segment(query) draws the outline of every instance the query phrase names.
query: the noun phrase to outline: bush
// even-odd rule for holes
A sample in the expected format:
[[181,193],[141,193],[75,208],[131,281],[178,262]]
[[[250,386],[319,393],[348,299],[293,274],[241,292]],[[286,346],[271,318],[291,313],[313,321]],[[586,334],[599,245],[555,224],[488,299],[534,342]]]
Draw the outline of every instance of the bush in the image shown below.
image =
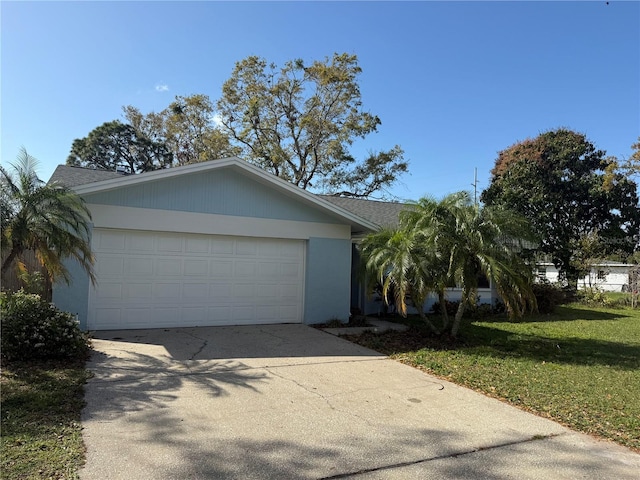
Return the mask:
[[90,346],[88,335],[80,330],[77,320],[69,313],[58,310],[54,305],[42,300],[39,295],[25,293],[20,291],[14,293],[1,293],[0,298],[0,310],[2,335],[1,340],[2,356],[9,360],[46,359],[62,359],[81,358],[88,354]]
[[[480,319],[495,315],[501,314],[506,312],[506,306],[499,300],[497,298],[494,305],[486,303],[478,303],[475,305],[469,306],[465,309],[464,318]],[[459,301],[451,301],[445,300],[448,315],[451,317],[455,316],[460,303]],[[436,314],[441,314],[441,310],[440,303],[436,301],[431,307],[431,311]]]
[[[453,316],[456,314],[460,301],[453,301],[445,300],[446,309],[448,316]],[[436,314],[441,314],[442,312],[440,303],[437,301],[433,303],[431,308],[432,312]]]
[[611,306],[611,301],[605,292],[600,289],[596,287],[590,287],[579,291],[577,294],[578,300],[581,303],[591,306],[599,306],[606,307]]
[[541,283],[534,283],[532,287],[537,303],[539,313],[546,314],[554,313],[556,307],[561,304],[566,303],[566,294],[562,287],[546,282]]

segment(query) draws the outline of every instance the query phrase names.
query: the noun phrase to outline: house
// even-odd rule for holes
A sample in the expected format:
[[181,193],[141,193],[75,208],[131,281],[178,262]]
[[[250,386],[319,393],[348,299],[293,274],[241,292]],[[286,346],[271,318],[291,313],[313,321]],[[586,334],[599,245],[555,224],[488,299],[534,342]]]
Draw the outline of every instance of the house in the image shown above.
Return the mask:
[[[627,291],[629,284],[629,275],[631,268],[636,265],[610,261],[604,261],[593,264],[590,273],[578,280],[578,288],[585,288],[596,287],[604,291],[617,292],[622,292]],[[539,280],[546,281],[553,283],[558,282],[559,276],[558,270],[553,263],[547,262],[542,262],[537,265],[537,277]]]
[[[406,204],[312,194],[238,158],[234,157],[134,175],[62,165],[57,167],[50,180],[72,187],[85,201],[92,215],[91,242],[96,261],[97,285],[92,285],[87,274],[71,260],[68,265],[73,279],[70,285],[56,284],[53,288],[53,300],[59,308],[77,314],[82,328],[92,330],[255,324],[262,323],[322,323],[332,319],[346,321],[354,309],[368,315],[380,313],[385,308],[380,298],[370,294],[360,276],[357,244],[365,235],[384,226],[397,226],[400,211],[407,208]],[[488,282],[479,288],[480,303],[493,303],[499,296]],[[448,300],[460,300],[461,290],[453,288],[448,293]],[[429,298],[425,307],[428,311],[436,299],[435,295]]]
[[91,243],[95,258],[96,286],[92,285],[87,274],[76,263],[67,263],[72,279],[71,285],[57,284],[53,286],[53,300],[59,308],[77,314],[83,329],[95,330],[278,323],[321,323],[335,318],[347,321],[350,312],[353,241],[376,229],[376,224],[323,197],[308,192],[236,157],[132,175],[59,165],[50,179],[73,188],[85,201],[92,214]]

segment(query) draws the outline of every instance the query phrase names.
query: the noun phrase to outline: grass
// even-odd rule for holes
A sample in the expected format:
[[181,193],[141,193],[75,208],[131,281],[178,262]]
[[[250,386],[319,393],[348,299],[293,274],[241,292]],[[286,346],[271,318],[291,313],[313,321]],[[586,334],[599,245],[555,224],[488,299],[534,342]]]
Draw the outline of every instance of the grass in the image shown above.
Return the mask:
[[504,316],[464,323],[458,340],[433,337],[423,328],[414,325],[406,332],[368,333],[346,336],[350,340],[389,355],[393,358],[446,379],[503,400],[539,415],[550,418],[576,430],[611,440],[640,452],[640,310],[599,308],[570,305],[561,307],[552,315],[530,316],[521,321],[511,323]]
[[84,360],[71,363],[49,362],[13,362],[3,366],[0,380],[2,409],[0,419],[2,432],[0,470],[2,478],[21,479],[71,479],[78,478],[78,469],[84,462],[85,452],[81,434],[80,414],[83,404],[83,386],[89,374],[84,367]]

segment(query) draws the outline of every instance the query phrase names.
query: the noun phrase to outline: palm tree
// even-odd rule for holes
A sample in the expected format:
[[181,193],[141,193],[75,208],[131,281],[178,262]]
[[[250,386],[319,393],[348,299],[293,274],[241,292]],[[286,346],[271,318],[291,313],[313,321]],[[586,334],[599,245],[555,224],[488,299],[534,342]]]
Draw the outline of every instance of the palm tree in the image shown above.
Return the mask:
[[0,166],[1,204],[0,220],[2,229],[1,240],[2,260],[1,273],[6,272],[15,259],[20,265],[24,251],[33,250],[53,281],[61,279],[69,283],[71,278],[62,260],[69,257],[76,260],[89,275],[91,281],[95,282],[93,271],[94,259],[91,252],[89,237],[90,212],[81,198],[68,188],[55,184],[46,184],[36,175],[37,160],[31,156],[22,148],[15,163],[11,163],[12,173]]
[[531,239],[526,221],[512,213],[505,210],[483,208],[472,203],[468,192],[459,192],[445,197],[439,201],[426,197],[411,205],[409,209],[401,213],[399,226],[395,229],[384,229],[365,238],[361,245],[361,254],[367,270],[383,285],[383,298],[392,286],[400,314],[406,315],[405,296],[409,297],[420,316],[434,332],[438,331],[424,314],[424,303],[429,292],[436,293],[443,308],[443,331],[447,330],[449,322],[445,304],[447,288],[455,283],[462,288],[462,297],[451,328],[451,336],[457,336],[462,317],[467,307],[476,303],[479,276],[484,275],[494,283],[511,317],[521,316],[536,305],[531,286],[531,269],[521,257],[523,242]]
[[396,307],[402,316],[406,316],[407,307],[405,299],[409,298],[412,304],[417,310],[420,317],[434,333],[439,333],[437,329],[424,314],[424,304],[430,290],[427,253],[424,249],[424,245],[418,231],[401,227],[396,229],[386,228],[367,236],[360,244],[361,255],[369,280],[377,282],[382,286],[382,296],[384,301],[388,300],[389,294],[393,295]]
[[465,309],[476,302],[479,279],[482,274],[493,282],[506,307],[510,317],[520,317],[528,310],[535,310],[536,302],[532,290],[532,271],[521,255],[526,242],[534,240],[525,219],[503,209],[483,208],[473,203],[468,192],[458,192],[448,196],[425,211],[425,215],[416,221],[416,228],[421,229],[429,249],[435,251],[438,257],[449,260],[446,277],[449,283],[454,283],[462,287],[462,297],[451,328],[451,336],[456,337]]

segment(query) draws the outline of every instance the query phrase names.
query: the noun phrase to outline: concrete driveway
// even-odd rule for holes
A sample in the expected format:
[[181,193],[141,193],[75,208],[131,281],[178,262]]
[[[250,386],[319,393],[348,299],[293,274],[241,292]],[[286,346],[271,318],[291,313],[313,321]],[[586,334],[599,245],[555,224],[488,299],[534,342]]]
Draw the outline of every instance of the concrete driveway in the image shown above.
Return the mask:
[[434,479],[453,478],[504,479],[638,479],[640,456],[626,449],[576,433],[557,424],[431,376],[329,334],[303,325],[271,325],[265,326],[169,329],[99,332],[94,341],[95,353],[89,367],[95,375],[86,386],[87,405],[83,413],[84,438],[87,446],[87,463],[80,473],[82,479],[323,479],[342,478],[365,479]]

